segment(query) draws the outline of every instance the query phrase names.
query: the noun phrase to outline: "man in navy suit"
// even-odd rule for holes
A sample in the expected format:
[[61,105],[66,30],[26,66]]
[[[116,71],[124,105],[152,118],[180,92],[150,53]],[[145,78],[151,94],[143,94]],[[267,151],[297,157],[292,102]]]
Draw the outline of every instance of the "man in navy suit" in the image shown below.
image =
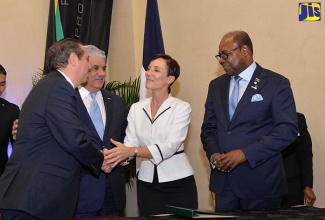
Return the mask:
[[62,219],[73,217],[77,203],[79,191],[79,180],[81,164],[90,172],[98,176],[102,170],[109,173],[110,169],[106,162],[104,155],[107,149],[100,150],[94,147],[84,130],[78,115],[76,87],[87,80],[89,68],[89,57],[83,46],[79,41],[71,39],[63,39],[52,45],[48,51],[47,64],[51,71],[31,90],[24,103],[19,118],[19,129],[13,152],[7,164],[6,169],[0,179],[0,207],[2,211],[2,218],[6,220],[11,219]]
[[[4,171],[6,163],[7,163],[8,159],[8,143],[12,143],[13,139],[11,131],[13,121],[18,118],[19,114],[20,111],[18,106],[2,98],[0,98],[0,113],[1,117],[0,122],[0,177]],[[2,65],[0,65],[0,96],[1,96],[5,89],[6,85],[6,75],[7,75],[6,71]]]
[[289,80],[283,76],[263,68],[253,60],[253,48],[251,40],[247,33],[242,31],[235,31],[226,34],[222,39],[219,45],[219,52],[216,58],[225,70],[225,74],[211,81],[205,105],[205,113],[201,133],[201,140],[208,159],[212,167],[210,179],[210,190],[216,193],[216,211],[227,211],[251,209],[264,209],[280,207],[282,197],[287,191],[286,180],[282,164],[281,151],[289,145],[297,136],[298,130],[295,103]]
[[[79,89],[80,96],[78,97],[77,102],[80,118],[87,134],[91,139],[95,147],[99,149],[105,148],[110,149],[113,147],[109,138],[117,139],[122,143],[125,136],[125,131],[127,123],[126,116],[126,108],[122,98],[102,88],[104,83],[106,72],[106,57],[105,52],[92,45],[87,45],[85,48],[89,56],[90,69],[87,83],[83,84]],[[101,172],[99,176],[94,175],[86,169],[82,169],[80,183],[80,192],[75,217],[85,217],[105,215],[116,215],[123,216],[126,202],[125,187],[125,182],[124,167],[118,166],[107,173]],[[91,101],[90,92],[96,93],[96,99],[101,111],[102,121],[105,127],[103,137],[99,136],[89,114]]]

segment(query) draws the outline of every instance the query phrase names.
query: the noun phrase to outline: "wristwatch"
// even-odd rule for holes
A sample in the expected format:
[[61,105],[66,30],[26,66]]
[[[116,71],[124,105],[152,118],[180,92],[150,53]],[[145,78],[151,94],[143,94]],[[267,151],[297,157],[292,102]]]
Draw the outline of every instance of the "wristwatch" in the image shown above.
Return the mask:
[[134,146],[134,153],[133,158],[136,158],[138,153],[138,146]]
[[213,164],[214,164],[214,157],[215,153],[211,155],[210,158],[210,163]]

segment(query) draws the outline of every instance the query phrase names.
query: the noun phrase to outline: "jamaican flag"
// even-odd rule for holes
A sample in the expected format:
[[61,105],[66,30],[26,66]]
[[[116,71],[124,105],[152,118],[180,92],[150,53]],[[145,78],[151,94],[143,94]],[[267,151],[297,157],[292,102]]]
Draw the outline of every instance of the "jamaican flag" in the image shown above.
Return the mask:
[[[63,38],[72,38],[80,40],[84,44],[90,44],[94,45],[107,53],[109,44],[109,38],[113,0],[50,0],[49,14],[48,19],[48,26],[46,43],[45,58],[46,61],[46,54],[49,47],[55,42]],[[48,71],[44,63],[44,73],[46,74]]]

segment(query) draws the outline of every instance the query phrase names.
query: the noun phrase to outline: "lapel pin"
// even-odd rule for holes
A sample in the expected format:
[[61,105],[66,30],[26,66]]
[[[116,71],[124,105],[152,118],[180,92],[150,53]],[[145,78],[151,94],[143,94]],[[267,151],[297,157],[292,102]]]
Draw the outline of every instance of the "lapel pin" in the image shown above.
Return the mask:
[[256,90],[257,90],[258,86],[257,85],[260,81],[260,79],[259,78],[255,78],[254,84],[255,85],[250,87],[252,88]]

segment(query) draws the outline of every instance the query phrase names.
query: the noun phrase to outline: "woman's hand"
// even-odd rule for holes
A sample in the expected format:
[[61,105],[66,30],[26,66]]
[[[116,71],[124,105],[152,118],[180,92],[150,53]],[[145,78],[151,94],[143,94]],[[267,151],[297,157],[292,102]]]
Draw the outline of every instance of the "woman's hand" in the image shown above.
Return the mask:
[[116,141],[115,140],[111,138],[110,140],[113,145],[117,146],[109,150],[108,151],[106,157],[107,155],[107,163],[112,164],[113,169],[115,166],[120,165],[124,166],[129,164],[128,159],[133,156],[133,148],[129,147],[127,147],[120,142]]

